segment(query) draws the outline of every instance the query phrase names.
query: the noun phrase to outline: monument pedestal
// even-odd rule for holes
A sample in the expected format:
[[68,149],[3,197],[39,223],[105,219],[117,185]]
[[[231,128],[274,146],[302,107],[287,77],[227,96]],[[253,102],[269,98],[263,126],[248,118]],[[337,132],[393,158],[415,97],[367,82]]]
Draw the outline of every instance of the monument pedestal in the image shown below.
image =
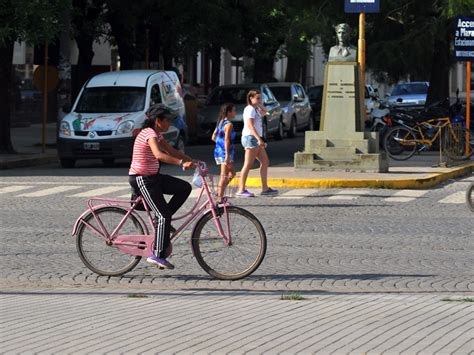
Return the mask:
[[364,97],[360,87],[358,63],[352,62],[331,62],[327,64],[323,97],[320,131],[306,131],[305,136],[305,151],[295,153],[294,165],[296,169],[308,169],[316,171],[339,171],[378,172],[388,172],[388,165],[385,153],[379,153],[379,141],[377,132],[362,132],[364,113]]

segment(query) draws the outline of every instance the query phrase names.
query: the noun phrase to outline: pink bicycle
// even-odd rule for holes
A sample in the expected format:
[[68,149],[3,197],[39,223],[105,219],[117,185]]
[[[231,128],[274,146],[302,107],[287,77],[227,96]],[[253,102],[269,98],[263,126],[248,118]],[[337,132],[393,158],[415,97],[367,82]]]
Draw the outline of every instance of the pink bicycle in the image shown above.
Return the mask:
[[[172,252],[172,243],[183,231],[195,221],[191,235],[191,246],[194,256],[201,267],[211,276],[225,280],[237,280],[252,274],[260,265],[264,258],[267,244],[265,231],[258,219],[245,209],[231,205],[227,197],[217,206],[214,197],[214,178],[207,174],[205,163],[199,162],[196,172],[202,184],[199,196],[189,212],[172,220],[175,221],[183,219],[185,221],[171,235],[171,247],[167,251],[168,257]],[[125,274],[135,268],[142,257],[147,257],[152,253],[154,240],[155,225],[150,208],[142,197],[138,196],[135,200],[108,199],[104,198],[91,198],[88,202],[88,208],[76,221],[72,234],[76,239],[77,250],[82,262],[92,271],[103,276],[117,276]],[[146,217],[141,215],[137,210],[144,210]]]

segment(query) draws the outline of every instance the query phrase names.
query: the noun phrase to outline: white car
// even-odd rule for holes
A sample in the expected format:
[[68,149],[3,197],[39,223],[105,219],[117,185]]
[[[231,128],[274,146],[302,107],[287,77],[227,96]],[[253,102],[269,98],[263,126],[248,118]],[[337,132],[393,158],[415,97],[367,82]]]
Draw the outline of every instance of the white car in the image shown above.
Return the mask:
[[295,137],[298,130],[306,129],[311,130],[315,130],[315,122],[313,118],[312,109],[308,96],[303,88],[299,83],[289,82],[273,82],[267,84],[278,102],[280,103],[283,116],[284,131],[288,134],[289,137]]
[[61,166],[67,168],[73,168],[77,159],[101,158],[106,165],[113,164],[115,158],[131,158],[134,140],[141,128],[145,119],[145,114],[149,106],[161,102],[177,113],[177,117],[168,131],[163,133],[164,138],[178,149],[183,150],[187,137],[187,129],[185,115],[185,109],[180,82],[175,72],[169,71],[147,70],[130,70],[104,73],[95,76],[85,83],[74,104],[70,113],[63,117],[61,122],[57,141],[59,158]]

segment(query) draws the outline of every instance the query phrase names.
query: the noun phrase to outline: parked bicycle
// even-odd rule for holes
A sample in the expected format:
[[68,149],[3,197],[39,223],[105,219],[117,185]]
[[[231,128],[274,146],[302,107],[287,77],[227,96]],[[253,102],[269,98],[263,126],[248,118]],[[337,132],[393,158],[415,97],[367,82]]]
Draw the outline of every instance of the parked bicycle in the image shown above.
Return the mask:
[[466,193],[466,202],[471,211],[474,212],[474,196],[473,198],[474,192],[474,184],[471,184]]
[[[397,160],[407,160],[417,152],[429,149],[438,139],[442,140],[445,152],[452,160],[460,160],[468,158],[472,155],[474,147],[472,133],[468,134],[466,129],[461,123],[452,124],[450,117],[442,117],[438,118],[426,119],[411,121],[397,121],[398,126],[392,127],[385,136],[385,149],[390,158]],[[465,147],[467,138],[469,139],[470,152],[466,158]]]
[[[199,196],[189,212],[173,219],[172,221],[185,220],[172,234],[170,247],[167,251],[167,258],[172,252],[172,242],[195,221],[191,235],[191,247],[198,264],[210,275],[221,280],[236,280],[248,276],[258,269],[264,258],[267,244],[265,231],[259,220],[247,210],[232,205],[227,197],[220,204],[216,204],[214,196],[214,177],[209,175],[204,162],[198,162],[196,172],[198,181],[202,184]],[[72,234],[76,236],[77,251],[82,261],[91,271],[103,276],[117,276],[125,274],[135,268],[142,257],[150,255],[153,249],[155,226],[150,209],[143,197],[139,196],[133,200],[108,199],[104,198],[91,198],[88,202],[88,209],[79,217],[74,226]],[[146,215],[144,219],[137,210],[144,210]]]

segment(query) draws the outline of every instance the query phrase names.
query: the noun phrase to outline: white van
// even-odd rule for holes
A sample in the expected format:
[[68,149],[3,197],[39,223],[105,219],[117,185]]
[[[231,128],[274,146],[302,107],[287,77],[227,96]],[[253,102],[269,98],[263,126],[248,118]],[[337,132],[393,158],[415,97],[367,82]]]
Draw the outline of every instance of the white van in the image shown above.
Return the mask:
[[184,150],[184,146],[187,139],[187,132],[184,101],[180,82],[175,72],[171,71],[145,70],[129,70],[103,73],[95,76],[85,83],[74,104],[71,111],[62,119],[59,130],[57,142],[59,159],[62,167],[73,168],[77,159],[101,158],[106,165],[112,165],[116,158],[131,158],[134,139],[140,130],[145,118],[145,113],[150,106],[157,103],[163,103],[177,112],[178,116],[170,128],[163,136],[177,149]]

